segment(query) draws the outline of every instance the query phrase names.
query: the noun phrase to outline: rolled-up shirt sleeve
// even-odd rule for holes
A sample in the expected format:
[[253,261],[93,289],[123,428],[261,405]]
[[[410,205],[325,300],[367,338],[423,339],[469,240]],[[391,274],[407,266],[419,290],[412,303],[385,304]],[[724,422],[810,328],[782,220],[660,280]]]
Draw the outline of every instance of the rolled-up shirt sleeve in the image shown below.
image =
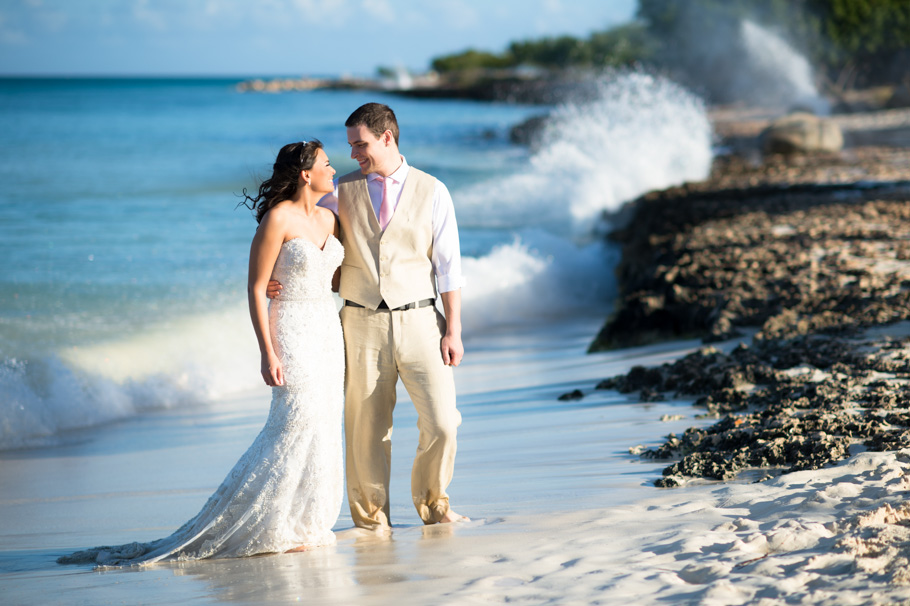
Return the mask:
[[449,192],[445,185],[437,179],[434,192],[432,225],[434,238],[433,242],[432,263],[436,276],[438,292],[442,293],[457,290],[464,286],[461,262],[460,245],[453,201]]

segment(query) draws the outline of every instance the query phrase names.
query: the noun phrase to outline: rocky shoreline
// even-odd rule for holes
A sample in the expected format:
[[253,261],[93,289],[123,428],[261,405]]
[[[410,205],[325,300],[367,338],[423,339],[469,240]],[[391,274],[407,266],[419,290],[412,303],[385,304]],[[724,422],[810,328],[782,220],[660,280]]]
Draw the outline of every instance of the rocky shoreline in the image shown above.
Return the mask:
[[399,74],[376,78],[364,77],[314,78],[307,77],[261,78],[242,81],[236,85],[237,92],[274,94],[315,90],[354,90],[377,91],[404,97],[423,99],[459,99],[486,102],[520,103],[538,105],[551,105],[569,100],[577,101],[590,100],[597,96],[597,74],[593,72],[566,70],[551,73],[541,70],[502,69],[472,71],[465,73],[439,74],[432,72],[417,75]]
[[[706,343],[724,343],[726,352],[709,345],[679,361],[654,368],[635,367],[628,374],[604,379],[596,388],[635,394],[643,402],[672,397],[689,397],[719,422],[707,428],[691,428],[652,449],[629,448],[635,454],[669,461],[657,486],[678,486],[694,478],[728,481],[744,470],[758,469],[761,478],[833,464],[860,450],[896,450],[910,446],[910,147],[866,145],[831,154],[756,157],[755,151],[718,158],[709,180],[647,194],[613,218],[625,226],[610,235],[624,250],[617,274],[620,290],[617,308],[591,346],[592,350],[640,345],[668,339],[700,338]],[[891,129],[888,144],[903,136]],[[855,129],[866,139],[871,138],[869,130]],[[563,397],[584,397],[583,389]]]

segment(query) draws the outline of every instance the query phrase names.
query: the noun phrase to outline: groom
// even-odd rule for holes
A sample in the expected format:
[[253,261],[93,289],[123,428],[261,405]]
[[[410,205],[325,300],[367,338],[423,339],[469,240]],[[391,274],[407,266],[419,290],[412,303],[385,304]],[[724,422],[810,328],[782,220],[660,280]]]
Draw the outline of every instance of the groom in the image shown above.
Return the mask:
[[[368,103],[355,110],[345,122],[352,157],[361,168],[338,179],[335,196],[328,195],[319,203],[337,213],[346,256],[341,267],[339,293],[345,304],[340,313],[346,349],[345,420],[347,492],[353,521],[359,527],[378,528],[390,526],[389,498],[392,422],[397,380],[400,376],[418,412],[419,441],[411,476],[412,501],[425,524],[468,520],[451,509],[446,489],[453,476],[457,428],[462,418],[457,410],[452,367],[460,363],[464,353],[461,335],[461,268],[459,240],[452,199],[446,187],[435,178],[409,165],[398,149],[399,130],[394,112],[387,105]],[[445,318],[435,308],[437,292],[443,303]]]

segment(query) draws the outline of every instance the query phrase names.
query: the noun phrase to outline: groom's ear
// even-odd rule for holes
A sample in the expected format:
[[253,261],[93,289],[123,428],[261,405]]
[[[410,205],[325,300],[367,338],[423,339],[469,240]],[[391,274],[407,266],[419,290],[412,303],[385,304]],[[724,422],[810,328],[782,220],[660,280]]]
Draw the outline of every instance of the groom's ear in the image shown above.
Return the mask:
[[394,137],[391,130],[386,130],[382,135],[381,140],[386,146],[390,146],[394,141]]

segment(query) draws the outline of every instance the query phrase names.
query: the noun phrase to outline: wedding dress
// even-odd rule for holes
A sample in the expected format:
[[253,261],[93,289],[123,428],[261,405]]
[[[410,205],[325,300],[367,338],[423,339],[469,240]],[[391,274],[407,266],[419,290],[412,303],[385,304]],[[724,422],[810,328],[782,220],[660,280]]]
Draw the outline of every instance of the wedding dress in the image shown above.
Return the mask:
[[60,563],[94,563],[100,566],[146,565],[161,561],[250,556],[263,553],[278,553],[304,546],[313,547],[335,543],[332,528],[339,516],[343,495],[342,415],[343,411],[344,354],[340,322],[330,288],[332,276],[343,258],[343,246],[331,234],[322,249],[304,237],[283,243],[272,276],[283,284],[282,295],[269,303],[270,330],[274,347],[283,364],[285,385],[273,388],[270,413],[262,431],[198,514],[170,536],[148,543],[133,543],[111,547],[99,547],[59,558]]

